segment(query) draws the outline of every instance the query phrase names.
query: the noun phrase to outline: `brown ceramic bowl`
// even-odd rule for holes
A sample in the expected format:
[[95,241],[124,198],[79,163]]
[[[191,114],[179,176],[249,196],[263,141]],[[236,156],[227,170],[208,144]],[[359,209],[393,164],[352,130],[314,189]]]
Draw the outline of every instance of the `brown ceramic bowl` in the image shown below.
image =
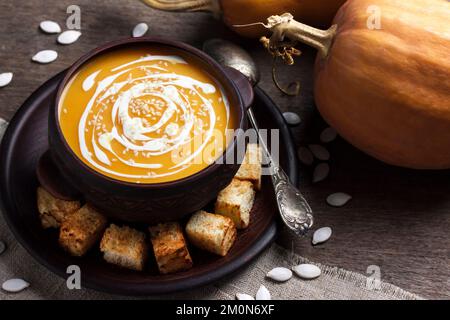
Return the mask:
[[[242,145],[244,135],[243,130],[247,129],[246,107],[250,105],[253,99],[253,92],[250,84],[243,75],[233,69],[227,69],[222,67],[206,54],[193,47],[183,43],[153,38],[137,38],[120,40],[106,44],[90,52],[75,63],[68,71],[58,88],[56,100],[49,113],[49,143],[51,158],[65,181],[64,183],[72,186],[82,194],[87,201],[112,218],[135,222],[144,222],[152,224],[166,221],[177,220],[186,215],[202,208],[216,197],[219,191],[229,183],[237,171],[242,160],[242,152],[237,152],[238,145]],[[132,183],[114,179],[106,176],[92,169],[82,162],[69,146],[64,137],[58,121],[58,105],[63,90],[71,78],[88,60],[111,50],[125,47],[129,48],[135,46],[153,46],[151,45],[164,46],[173,48],[194,59],[221,84],[230,102],[230,112],[237,120],[239,130],[234,139],[223,153],[222,158],[231,157],[235,158],[232,165],[224,162],[214,163],[201,171],[182,179],[165,183],[145,184]]]

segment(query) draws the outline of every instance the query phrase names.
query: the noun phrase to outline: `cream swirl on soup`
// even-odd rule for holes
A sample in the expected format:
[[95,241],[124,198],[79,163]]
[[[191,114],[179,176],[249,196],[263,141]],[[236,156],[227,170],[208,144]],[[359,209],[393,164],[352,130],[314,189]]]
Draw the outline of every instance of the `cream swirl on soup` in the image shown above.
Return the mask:
[[59,108],[60,122],[63,133],[68,143],[78,156],[90,167],[106,175],[121,180],[146,183],[171,181],[188,176],[203,169],[220,156],[226,146],[226,131],[235,127],[230,118],[228,101],[219,83],[210,75],[187,57],[164,50],[141,50],[118,50],[100,56],[87,63],[70,81],[63,93]]

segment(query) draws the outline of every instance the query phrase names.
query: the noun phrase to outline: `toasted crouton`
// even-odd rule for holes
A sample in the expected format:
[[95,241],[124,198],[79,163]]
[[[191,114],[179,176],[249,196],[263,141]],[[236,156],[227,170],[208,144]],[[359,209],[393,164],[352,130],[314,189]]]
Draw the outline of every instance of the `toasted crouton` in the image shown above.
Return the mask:
[[254,201],[255,193],[251,182],[237,179],[233,179],[229,185],[219,193],[215,205],[215,213],[226,216],[232,219],[238,229],[246,228],[249,224],[250,220],[250,212]]
[[236,239],[237,230],[233,222],[230,218],[220,215],[209,213],[201,210],[191,216],[191,217],[186,227],[186,233],[189,240],[192,244],[200,248],[219,255],[224,256],[226,255]]
[[126,268],[140,271],[143,270],[147,255],[147,247],[145,241],[145,235],[144,233],[126,226],[121,227],[111,224],[106,230],[102,238],[100,245],[100,249],[104,254],[104,258],[107,262]]
[[151,237],[151,241],[158,266],[159,269],[162,274],[166,274],[184,270],[191,268],[193,264],[187,246],[181,227],[179,223],[174,222],[170,223],[165,223],[150,227],[149,229]]
[[59,237],[59,242],[62,247],[71,254],[75,256],[82,256],[100,239],[105,228],[107,221],[105,217],[88,205],[84,205],[82,208],[70,215],[62,222]]
[[256,190],[261,190],[261,176],[262,152],[261,147],[257,144],[248,144],[247,147],[245,156],[241,165],[237,173],[236,172],[235,178],[242,180],[246,180],[252,182]]
[[55,198],[48,192],[42,187],[37,187],[37,205],[40,216],[41,223],[44,228],[59,228],[61,223],[66,217],[74,212],[79,209],[81,205],[79,201],[67,201]]

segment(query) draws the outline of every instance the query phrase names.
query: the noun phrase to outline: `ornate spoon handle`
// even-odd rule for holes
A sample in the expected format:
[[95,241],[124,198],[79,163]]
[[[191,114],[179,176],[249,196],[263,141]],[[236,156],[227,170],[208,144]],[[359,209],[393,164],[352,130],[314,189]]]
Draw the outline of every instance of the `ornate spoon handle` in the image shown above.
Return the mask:
[[301,235],[305,235],[313,225],[313,216],[312,211],[307,201],[296,187],[292,185],[282,168],[278,166],[279,167],[272,167],[273,172],[271,177],[275,192],[278,208],[283,221],[287,227],[295,233]]
[[312,211],[307,201],[296,187],[292,184],[284,171],[278,163],[272,158],[264,139],[261,138],[259,131],[259,127],[254,116],[251,106],[247,112],[250,121],[257,133],[259,138],[259,142],[266,156],[269,160],[272,173],[271,178],[274,187],[278,208],[283,221],[290,230],[299,235],[305,235],[312,226],[313,224],[313,216]]

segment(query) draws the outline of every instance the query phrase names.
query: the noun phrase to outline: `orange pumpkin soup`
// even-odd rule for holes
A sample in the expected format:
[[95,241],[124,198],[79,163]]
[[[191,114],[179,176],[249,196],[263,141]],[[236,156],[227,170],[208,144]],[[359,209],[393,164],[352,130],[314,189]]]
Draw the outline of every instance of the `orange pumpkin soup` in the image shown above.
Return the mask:
[[59,106],[59,121],[62,132],[69,146],[84,163],[93,169],[105,175],[119,180],[137,183],[157,183],[177,180],[199,172],[220,157],[232,135],[230,129],[235,129],[236,122],[231,115],[227,98],[220,84],[190,56],[170,48],[149,46],[127,49],[120,49],[105,53],[88,61],[71,79],[63,91]]

